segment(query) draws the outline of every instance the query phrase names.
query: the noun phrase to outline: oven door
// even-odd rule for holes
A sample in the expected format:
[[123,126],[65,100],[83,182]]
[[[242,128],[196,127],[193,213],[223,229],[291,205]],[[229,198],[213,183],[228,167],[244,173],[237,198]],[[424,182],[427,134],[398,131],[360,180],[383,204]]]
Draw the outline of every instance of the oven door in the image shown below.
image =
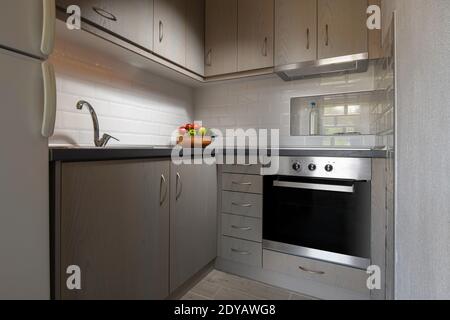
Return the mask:
[[363,269],[367,268],[370,263],[370,182],[360,181],[326,180],[321,179],[275,176],[266,176],[264,182],[263,236],[264,242],[264,248],[305,257],[326,261]]

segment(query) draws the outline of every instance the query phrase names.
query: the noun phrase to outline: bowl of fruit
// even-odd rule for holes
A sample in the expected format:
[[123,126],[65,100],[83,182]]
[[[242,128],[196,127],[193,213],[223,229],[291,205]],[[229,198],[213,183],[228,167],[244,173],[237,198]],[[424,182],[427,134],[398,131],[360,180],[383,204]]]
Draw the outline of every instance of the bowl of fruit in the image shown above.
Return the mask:
[[210,130],[198,124],[187,124],[180,127],[179,130],[179,135],[176,143],[186,148],[190,148],[199,147],[205,148],[212,143],[212,138],[210,134]]

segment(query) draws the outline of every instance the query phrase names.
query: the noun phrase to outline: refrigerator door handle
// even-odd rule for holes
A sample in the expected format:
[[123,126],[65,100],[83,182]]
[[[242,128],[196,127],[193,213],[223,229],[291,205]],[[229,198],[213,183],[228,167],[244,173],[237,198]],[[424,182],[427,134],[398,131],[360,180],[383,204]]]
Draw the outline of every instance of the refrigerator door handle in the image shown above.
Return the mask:
[[51,54],[53,50],[54,46],[55,33],[56,13],[56,9],[55,0],[42,0],[43,6],[43,24],[42,29],[41,48],[41,53],[47,56]]
[[52,136],[54,132],[56,113],[57,98],[56,93],[56,81],[54,69],[52,65],[47,61],[42,63],[43,84],[44,90],[44,110],[42,128],[42,135],[47,138]]

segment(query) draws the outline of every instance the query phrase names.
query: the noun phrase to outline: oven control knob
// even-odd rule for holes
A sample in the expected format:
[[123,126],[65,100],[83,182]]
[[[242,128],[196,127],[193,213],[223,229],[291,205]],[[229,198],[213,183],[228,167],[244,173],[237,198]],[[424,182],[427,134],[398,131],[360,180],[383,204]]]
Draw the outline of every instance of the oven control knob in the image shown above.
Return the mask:
[[292,166],[293,170],[298,171],[302,170],[301,169],[301,166],[299,162],[295,162]]
[[328,172],[332,172],[334,168],[333,167],[333,166],[329,164],[325,166],[325,170]]
[[315,171],[317,168],[315,164],[309,164],[308,169],[311,171]]

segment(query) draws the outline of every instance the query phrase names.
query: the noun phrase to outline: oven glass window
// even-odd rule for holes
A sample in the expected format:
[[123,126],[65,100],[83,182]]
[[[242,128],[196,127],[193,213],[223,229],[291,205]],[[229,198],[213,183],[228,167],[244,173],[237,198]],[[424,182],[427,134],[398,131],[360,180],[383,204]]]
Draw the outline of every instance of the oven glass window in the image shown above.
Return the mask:
[[[291,177],[264,177],[264,204],[263,237],[267,240],[364,258],[369,258],[370,254],[370,183],[366,182],[342,181],[336,181]],[[309,188],[343,190],[347,192],[342,192],[322,190],[314,190]],[[274,186],[275,181],[281,186]]]

